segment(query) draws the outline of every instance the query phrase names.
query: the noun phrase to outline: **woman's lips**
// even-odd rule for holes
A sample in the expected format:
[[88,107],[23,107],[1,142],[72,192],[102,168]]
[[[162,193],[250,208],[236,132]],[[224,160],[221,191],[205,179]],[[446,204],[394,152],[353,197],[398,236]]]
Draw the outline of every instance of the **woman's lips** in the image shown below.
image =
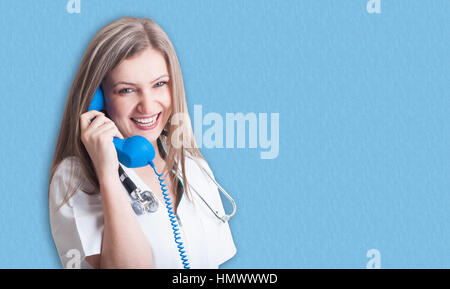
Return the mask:
[[156,120],[155,121],[152,125],[148,126],[137,122],[133,119],[131,119],[131,120],[138,129],[143,130],[151,130],[155,128],[158,124],[160,119],[161,113],[159,113]]

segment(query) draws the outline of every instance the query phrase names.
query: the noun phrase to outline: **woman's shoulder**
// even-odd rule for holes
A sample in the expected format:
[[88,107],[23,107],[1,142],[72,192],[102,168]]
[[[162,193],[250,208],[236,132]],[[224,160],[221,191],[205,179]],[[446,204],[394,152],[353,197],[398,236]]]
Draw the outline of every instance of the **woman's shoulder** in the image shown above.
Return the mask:
[[70,156],[65,158],[56,166],[55,173],[56,174],[62,174],[66,173],[74,168],[80,168],[81,166],[81,162],[78,157],[74,156]]
[[213,173],[207,161],[203,157],[199,156],[194,156],[190,154],[187,154],[185,163],[186,177],[189,184],[205,199],[212,203],[217,205],[221,204],[220,196],[217,185],[215,183],[215,178]]
[[55,203],[59,203],[67,197],[67,195],[78,190],[87,191],[91,190],[92,186],[88,184],[82,166],[81,162],[78,157],[71,156],[63,159],[56,167],[50,183],[49,190],[49,200]]
[[73,181],[81,181],[85,178],[82,176],[84,176],[81,162],[78,157],[74,156],[70,156],[63,159],[56,167],[52,178],[51,183],[56,182],[62,182],[66,184]]

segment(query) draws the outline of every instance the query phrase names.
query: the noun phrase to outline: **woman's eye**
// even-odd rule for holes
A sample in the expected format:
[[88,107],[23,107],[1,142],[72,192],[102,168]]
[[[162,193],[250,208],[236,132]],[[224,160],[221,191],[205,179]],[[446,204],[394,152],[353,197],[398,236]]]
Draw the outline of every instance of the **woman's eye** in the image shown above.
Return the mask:
[[127,94],[133,92],[131,88],[125,88],[121,90],[120,89],[119,94]]
[[159,87],[164,85],[168,83],[166,81],[162,81],[157,83],[156,82],[155,87]]

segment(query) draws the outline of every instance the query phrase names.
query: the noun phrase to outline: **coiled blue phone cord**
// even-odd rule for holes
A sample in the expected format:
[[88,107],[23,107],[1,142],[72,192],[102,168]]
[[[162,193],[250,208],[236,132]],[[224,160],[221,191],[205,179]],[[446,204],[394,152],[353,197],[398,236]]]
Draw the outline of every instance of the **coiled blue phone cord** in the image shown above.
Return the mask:
[[169,194],[167,191],[167,185],[163,183],[166,180],[162,178],[163,174],[159,174],[156,170],[155,166],[153,162],[149,162],[150,166],[153,168],[154,172],[158,177],[159,182],[161,187],[163,197],[165,201],[166,206],[173,231],[174,236],[182,262],[184,269],[190,269],[188,258],[184,249],[183,243],[180,236],[179,227],[176,217],[173,210],[172,203],[170,200]]

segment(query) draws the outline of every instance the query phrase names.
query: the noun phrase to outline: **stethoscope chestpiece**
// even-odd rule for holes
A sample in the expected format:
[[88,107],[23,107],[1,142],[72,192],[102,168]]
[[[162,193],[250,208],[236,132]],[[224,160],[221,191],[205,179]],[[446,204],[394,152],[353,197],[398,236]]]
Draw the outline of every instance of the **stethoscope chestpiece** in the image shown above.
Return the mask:
[[158,208],[158,202],[156,198],[153,193],[154,192],[148,191],[141,192],[140,189],[135,189],[131,194],[132,199],[134,200],[132,203],[132,207],[135,212],[137,215],[141,215],[145,213],[151,213],[155,212]]
[[120,165],[118,171],[120,180],[132,199],[133,199],[132,206],[133,209],[137,215],[141,215],[145,213],[151,213],[155,212],[158,208],[158,202],[153,192],[149,191],[141,191],[128,176]]

